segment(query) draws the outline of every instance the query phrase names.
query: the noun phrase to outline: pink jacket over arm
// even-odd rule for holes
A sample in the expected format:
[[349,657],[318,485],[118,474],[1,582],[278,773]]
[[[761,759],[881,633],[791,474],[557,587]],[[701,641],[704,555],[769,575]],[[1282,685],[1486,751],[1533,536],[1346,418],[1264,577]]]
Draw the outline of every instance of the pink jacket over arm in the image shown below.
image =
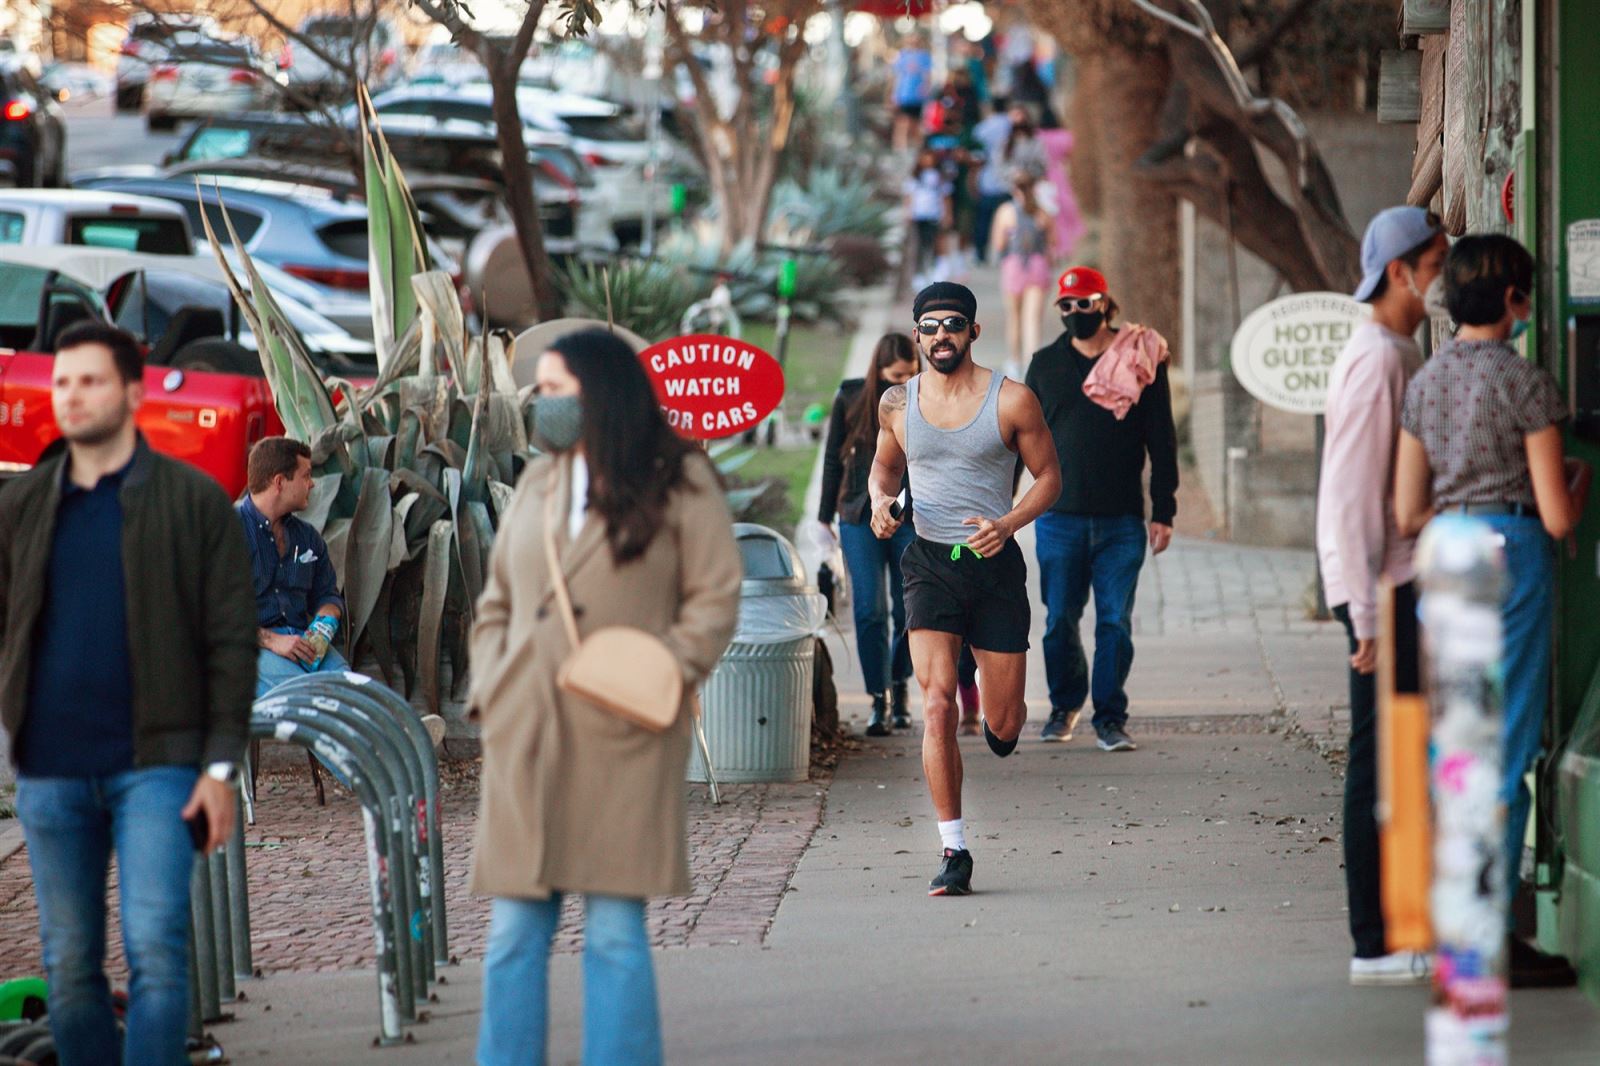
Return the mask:
[[1085,380],[1083,391],[1091,401],[1111,411],[1121,421],[1149,384],[1154,381],[1158,366],[1170,357],[1167,342],[1158,332],[1140,325],[1128,325],[1121,329],[1110,347],[1095,360],[1093,368]]

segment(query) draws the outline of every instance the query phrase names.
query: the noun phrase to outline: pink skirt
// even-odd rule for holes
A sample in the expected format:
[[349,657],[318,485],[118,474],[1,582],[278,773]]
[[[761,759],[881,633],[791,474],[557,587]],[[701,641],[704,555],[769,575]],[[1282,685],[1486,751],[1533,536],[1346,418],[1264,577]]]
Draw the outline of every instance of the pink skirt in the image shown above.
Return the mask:
[[1029,256],[1009,255],[1003,257],[1000,264],[1001,281],[1003,292],[1008,295],[1020,295],[1028,288],[1048,288],[1052,282],[1050,263],[1043,254],[1034,254]]

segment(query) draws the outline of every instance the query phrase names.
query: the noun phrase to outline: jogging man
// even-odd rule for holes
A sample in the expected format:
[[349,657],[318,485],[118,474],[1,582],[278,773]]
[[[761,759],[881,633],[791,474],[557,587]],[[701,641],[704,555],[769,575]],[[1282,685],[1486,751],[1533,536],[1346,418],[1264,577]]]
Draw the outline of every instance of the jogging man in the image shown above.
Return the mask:
[[[1061,485],[1057,455],[1037,398],[1023,385],[973,363],[970,350],[980,334],[974,294],[963,285],[941,281],[922,290],[913,302],[918,344],[931,370],[887,391],[880,404],[880,432],[870,483],[873,531],[888,539],[900,526],[895,497],[908,466],[918,494],[913,521],[917,536],[902,558],[907,624],[914,671],[924,696],[923,766],[939,822],[943,852],[939,871],[930,884],[929,895],[968,895],[974,862],[964,839],[961,806],[963,767],[957,740],[958,665],[964,640],[977,656],[986,741],[1000,758],[1013,752],[1027,717],[1024,695],[1030,614],[1024,558],[1013,537],[1054,503]],[[1018,455],[1036,480],[1021,499],[1013,505],[1013,483]]]
[[[72,325],[60,338],[52,372],[52,405],[67,447],[0,489],[0,714],[19,773],[16,798],[37,900],[49,990],[48,1013],[60,1066],[183,1063],[189,1006],[190,873],[196,853],[221,847],[233,828],[239,760],[244,756],[256,659],[249,563],[243,535],[221,487],[197,469],[153,452],[134,424],[143,393],[143,357],[133,336],[103,322]],[[104,968],[108,865],[116,854],[122,935],[131,977],[125,1032],[119,1033]]]

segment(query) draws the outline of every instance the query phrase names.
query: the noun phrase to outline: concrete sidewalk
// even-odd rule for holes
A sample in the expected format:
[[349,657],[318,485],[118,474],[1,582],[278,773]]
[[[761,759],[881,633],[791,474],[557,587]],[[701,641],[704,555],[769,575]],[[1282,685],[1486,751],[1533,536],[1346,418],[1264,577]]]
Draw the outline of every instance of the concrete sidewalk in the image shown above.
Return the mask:
[[[1340,778],[1294,727],[1309,723],[1334,736],[1344,702],[1343,635],[1334,625],[1305,621],[1302,597],[1311,576],[1309,553],[1265,551],[1184,538],[1144,568],[1136,611],[1137,656],[1130,685],[1136,753],[1104,755],[1086,731],[1067,746],[1032,741],[1047,708],[1036,609],[1029,685],[1031,722],[1016,755],[1001,762],[978,740],[964,741],[968,835],[977,862],[974,897],[930,899],[924,889],[937,864],[938,840],[913,735],[871,742],[841,763],[827,796],[825,815],[764,939],[656,952],[669,1062],[698,1064],[819,1063],[1343,1064],[1420,1062],[1427,989],[1352,990],[1339,841]],[[236,1021],[213,1029],[234,1061],[344,1064],[359,1060],[429,1063],[470,1061],[481,998],[476,964],[454,968],[412,1046],[366,1053],[377,1026],[373,975],[281,975],[250,983]],[[1516,1061],[1575,1065],[1600,1061],[1600,1013],[1574,991],[1519,992],[1512,999],[1513,1050]],[[581,959],[568,954],[552,961],[551,1062],[579,1062]],[[833,641],[843,711],[860,725],[866,711],[852,650]]]

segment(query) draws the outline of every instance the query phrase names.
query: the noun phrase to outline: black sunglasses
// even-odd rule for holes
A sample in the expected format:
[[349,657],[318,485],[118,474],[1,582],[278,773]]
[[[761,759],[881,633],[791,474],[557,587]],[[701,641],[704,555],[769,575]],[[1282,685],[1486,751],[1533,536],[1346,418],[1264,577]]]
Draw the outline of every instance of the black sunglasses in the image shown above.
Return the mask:
[[929,337],[937,335],[941,327],[953,335],[966,331],[971,324],[970,320],[962,316],[954,315],[940,319],[929,317],[919,320],[916,324],[916,328],[921,335]]

